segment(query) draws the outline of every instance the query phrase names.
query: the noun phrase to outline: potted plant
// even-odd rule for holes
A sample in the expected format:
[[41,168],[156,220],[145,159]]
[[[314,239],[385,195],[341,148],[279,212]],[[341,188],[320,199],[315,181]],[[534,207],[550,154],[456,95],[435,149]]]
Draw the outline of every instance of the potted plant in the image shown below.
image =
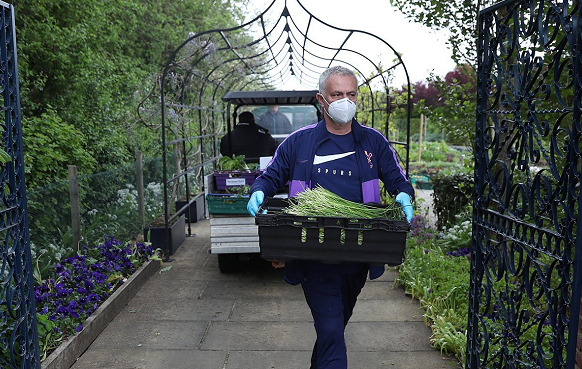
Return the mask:
[[214,171],[215,185],[217,190],[224,190],[230,187],[249,186],[253,183],[256,178],[261,174],[261,170],[251,170],[245,161],[245,155],[233,155],[232,157],[224,156],[219,159],[217,165],[218,170]]
[[[185,215],[185,220],[192,223],[196,223],[196,222],[204,217],[204,193],[200,193],[195,195],[189,200],[184,197],[180,199],[175,202],[175,211]],[[180,210],[186,206],[188,207],[183,210]]]
[[162,250],[166,256],[172,255],[183,242],[185,239],[185,215],[180,215],[170,220],[169,224],[166,226],[164,216],[162,215],[154,220],[144,228],[144,239],[151,242],[153,248]]

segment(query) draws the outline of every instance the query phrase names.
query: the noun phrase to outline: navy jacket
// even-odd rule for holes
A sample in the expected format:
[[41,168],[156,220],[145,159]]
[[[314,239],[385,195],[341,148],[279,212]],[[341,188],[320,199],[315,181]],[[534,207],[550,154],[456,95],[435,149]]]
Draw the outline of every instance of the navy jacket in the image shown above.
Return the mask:
[[[329,137],[324,119],[316,124],[307,126],[292,133],[280,144],[265,171],[252,185],[251,192],[259,190],[263,191],[266,197],[271,197],[289,181],[289,196],[293,196],[307,188],[312,188],[310,180],[316,148]],[[351,130],[356,143],[356,160],[360,177],[363,202],[380,202],[379,180],[383,182],[386,189],[393,196],[401,192],[408,193],[413,200],[414,191],[404,172],[398,163],[396,156],[387,139],[377,130],[361,125],[353,120]],[[294,263],[286,263],[285,270],[285,279],[292,284],[298,284],[302,278]],[[370,266],[370,279],[376,279],[384,273],[384,266]]]

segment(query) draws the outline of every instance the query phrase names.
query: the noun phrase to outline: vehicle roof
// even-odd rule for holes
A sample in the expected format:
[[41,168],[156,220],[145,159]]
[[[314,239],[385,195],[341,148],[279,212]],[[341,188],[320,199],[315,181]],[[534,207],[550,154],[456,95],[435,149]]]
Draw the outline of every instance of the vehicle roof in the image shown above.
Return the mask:
[[313,105],[317,103],[316,95],[319,91],[315,90],[294,90],[290,91],[272,90],[267,90],[263,91],[231,91],[225,94],[222,98],[223,101],[236,105],[291,105],[308,104]]

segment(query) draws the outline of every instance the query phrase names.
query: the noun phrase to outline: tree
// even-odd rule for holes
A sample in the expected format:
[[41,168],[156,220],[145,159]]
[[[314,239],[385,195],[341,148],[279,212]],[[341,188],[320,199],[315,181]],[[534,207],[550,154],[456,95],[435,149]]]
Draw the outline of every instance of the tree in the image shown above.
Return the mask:
[[475,104],[476,100],[475,96],[476,90],[476,75],[473,68],[467,65],[459,65],[452,71],[446,74],[444,78],[433,75],[431,77],[435,87],[439,91],[441,106],[434,109],[428,109],[428,113],[433,117],[438,125],[446,132],[448,142],[460,145],[469,145],[473,150],[475,142],[475,127],[476,108]]
[[[497,1],[488,0],[390,0],[391,4],[399,8],[407,17],[436,31],[449,31],[448,44],[452,52],[452,58],[458,65],[456,69],[443,78],[433,75],[427,79],[433,83],[439,91],[444,106],[434,111],[440,125],[448,131],[448,136],[454,143],[474,145],[476,101],[475,93],[476,89],[476,75],[477,27],[478,11],[487,6],[494,4]],[[434,113],[429,109],[428,114]]]
[[23,126],[24,145],[28,148],[24,152],[25,169],[27,186],[32,188],[43,185],[46,178],[55,178],[62,177],[61,172],[68,173],[67,165],[76,165],[80,171],[90,173],[94,170],[96,162],[88,150],[84,148],[85,136],[82,132],[62,121],[57,112],[49,107],[41,116],[28,119],[27,124]]
[[[160,70],[170,54],[191,33],[214,28],[231,27],[241,22],[244,0],[214,1],[193,0],[175,1],[154,0],[145,2],[138,0],[86,0],[81,3],[71,0],[8,0],[15,6],[22,116],[24,126],[35,125],[51,116],[53,122],[56,114],[62,125],[83,133],[76,149],[86,151],[95,161],[92,169],[102,171],[133,159],[135,149],[151,155],[158,153],[158,145],[152,145],[152,135],[142,130],[134,130],[131,123],[137,118],[132,107],[134,94]],[[55,167],[35,174],[35,180],[30,183],[40,184],[68,176],[66,171]],[[26,146],[25,151],[44,154],[35,147]],[[24,144],[33,146],[38,139],[29,139]],[[145,141],[135,134],[147,136]]]
[[390,0],[391,4],[396,7],[407,17],[436,31],[440,31],[445,30],[449,32],[448,43],[452,52],[452,59],[458,64],[468,64],[474,66],[476,65],[476,47],[477,23],[478,11],[484,7],[491,5],[498,1],[492,0]]
[[[441,98],[440,93],[434,82],[430,81],[417,81],[412,86],[413,89],[411,102],[416,105],[420,103],[424,106],[435,109],[435,108],[442,107],[444,103]],[[403,92],[406,90],[403,86]]]

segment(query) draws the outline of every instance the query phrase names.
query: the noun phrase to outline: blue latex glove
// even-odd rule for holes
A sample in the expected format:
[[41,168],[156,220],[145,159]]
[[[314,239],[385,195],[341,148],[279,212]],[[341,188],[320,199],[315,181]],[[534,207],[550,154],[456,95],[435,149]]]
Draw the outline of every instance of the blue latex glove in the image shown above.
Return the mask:
[[404,213],[409,223],[412,221],[413,215],[413,207],[411,203],[411,199],[409,195],[407,193],[401,192],[396,196],[395,201],[399,203],[402,207]]
[[261,204],[263,203],[264,199],[264,195],[263,191],[256,191],[252,193],[252,194],[247,205],[247,211],[248,211],[250,215],[255,216]]

